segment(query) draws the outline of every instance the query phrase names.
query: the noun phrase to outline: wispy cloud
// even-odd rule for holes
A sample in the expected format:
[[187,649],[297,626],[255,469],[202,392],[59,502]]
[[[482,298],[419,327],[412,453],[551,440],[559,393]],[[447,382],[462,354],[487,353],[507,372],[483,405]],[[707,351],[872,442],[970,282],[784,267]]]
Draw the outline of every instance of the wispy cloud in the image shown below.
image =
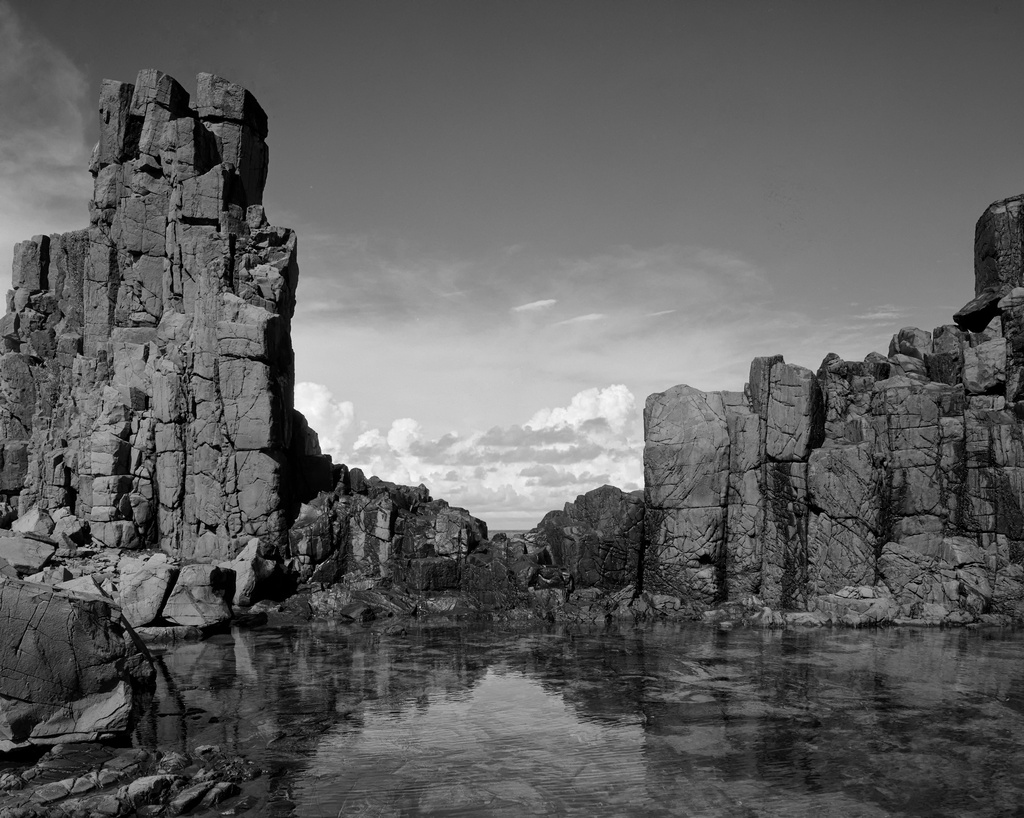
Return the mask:
[[534,301],[511,308],[511,312],[521,313],[524,312],[536,312],[551,308],[557,303],[557,299],[545,299]]
[[553,326],[559,326],[570,325],[594,322],[603,319],[607,317],[607,315],[602,313],[592,313],[582,315],[556,322]]
[[893,321],[898,320],[906,315],[906,311],[903,309],[891,304],[885,304],[867,309],[869,310],[850,317],[856,320],[869,321]]

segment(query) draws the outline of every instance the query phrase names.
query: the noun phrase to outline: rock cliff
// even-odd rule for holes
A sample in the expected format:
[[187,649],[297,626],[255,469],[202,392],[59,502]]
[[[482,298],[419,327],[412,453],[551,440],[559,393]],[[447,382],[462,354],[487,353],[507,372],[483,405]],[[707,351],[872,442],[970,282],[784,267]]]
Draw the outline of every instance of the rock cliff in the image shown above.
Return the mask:
[[905,327],[893,337],[887,356],[872,352],[863,362],[847,362],[830,353],[816,372],[774,356],[754,359],[744,391],[705,393],[683,384],[648,398],[644,412],[646,535],[643,582],[646,589],[698,599],[707,604],[754,595],[772,608],[811,609],[846,586],[874,586],[889,594],[903,616],[939,611],[1023,613],[1024,590],[1024,262],[1021,209],[1024,196],[993,203],[977,223],[975,247],[975,298],[954,316],[954,322],[929,331]]
[[95,181],[88,229],[36,238],[17,244],[6,314],[0,322],[0,455],[0,495],[24,515],[35,509],[88,523],[95,543],[112,547],[158,546],[179,558],[216,561],[233,558],[252,536],[283,545],[301,502],[330,486],[330,460],[321,456],[315,438],[293,406],[294,368],[290,332],[298,275],[295,233],[268,223],[261,203],[268,165],[267,116],[249,91],[212,74],[198,74],[195,96],[161,71],[143,70],[134,84],[104,80],[100,100],[100,137],[89,169]]

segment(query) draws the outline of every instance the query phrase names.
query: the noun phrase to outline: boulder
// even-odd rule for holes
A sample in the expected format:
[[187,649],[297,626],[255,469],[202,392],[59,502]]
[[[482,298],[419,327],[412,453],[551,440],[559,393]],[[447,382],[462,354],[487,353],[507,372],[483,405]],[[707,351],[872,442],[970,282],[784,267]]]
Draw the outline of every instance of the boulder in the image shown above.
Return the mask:
[[41,570],[56,551],[56,545],[47,541],[18,536],[0,537],[0,557],[9,565],[23,575],[33,574]]
[[234,591],[233,604],[248,608],[266,592],[268,585],[278,572],[278,563],[271,557],[271,549],[256,538],[252,538],[234,560],[221,563],[220,567],[233,572],[234,576]]
[[35,507],[14,521],[11,526],[11,530],[21,533],[29,533],[49,537],[54,530],[55,524],[50,514],[45,510]]
[[207,628],[227,623],[232,617],[231,607],[226,600],[231,598],[234,579],[232,572],[215,566],[199,564],[182,566],[172,590],[163,608],[163,618],[173,625]]
[[86,598],[41,585],[6,579],[0,581],[0,753],[24,746],[74,742],[126,735],[143,706],[145,690],[151,686],[155,675],[147,653],[109,603],[95,597]]
[[144,561],[135,561],[127,565],[122,565],[120,581],[120,602],[125,619],[135,628],[149,625],[159,618],[180,570],[164,553],[156,553]]

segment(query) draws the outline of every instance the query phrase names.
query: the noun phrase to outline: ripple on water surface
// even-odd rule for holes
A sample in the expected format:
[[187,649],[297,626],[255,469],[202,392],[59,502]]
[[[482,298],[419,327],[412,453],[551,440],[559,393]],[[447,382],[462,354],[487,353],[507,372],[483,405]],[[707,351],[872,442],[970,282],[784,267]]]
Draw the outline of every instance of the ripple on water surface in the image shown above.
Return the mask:
[[216,742],[251,755],[271,769],[278,796],[264,813],[309,816],[527,815],[746,816],[1013,816],[1024,797],[1024,642],[1018,634],[918,631],[716,632],[697,627],[674,626],[645,629],[503,631],[478,626],[413,628],[399,637],[321,623],[306,628],[244,632],[165,653],[160,694],[141,742],[162,745]]

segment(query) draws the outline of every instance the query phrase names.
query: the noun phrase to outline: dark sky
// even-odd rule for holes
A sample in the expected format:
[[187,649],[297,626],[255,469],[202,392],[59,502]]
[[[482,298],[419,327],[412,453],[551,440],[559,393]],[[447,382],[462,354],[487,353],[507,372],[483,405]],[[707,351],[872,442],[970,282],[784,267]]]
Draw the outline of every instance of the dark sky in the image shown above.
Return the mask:
[[[352,3],[141,3],[21,2],[3,4],[0,166],[8,180],[4,240],[85,223],[86,155],[96,137],[96,101],[102,77],[131,81],[140,68],[159,67],[192,89],[197,71],[216,72],[252,90],[269,114],[271,167],[266,202],[271,220],[299,230],[302,278],[296,343],[298,374],[323,435],[346,460],[365,458],[398,479],[439,479],[453,470],[463,483],[439,486],[438,494],[507,510],[530,496],[536,508],[589,487],[582,475],[624,483],[640,479],[633,456],[573,460],[568,449],[548,474],[522,475],[534,464],[488,449],[496,471],[469,480],[438,439],[455,432],[468,452],[487,428],[597,421],[586,413],[610,412],[623,451],[635,452],[638,418],[645,395],[683,381],[702,388],[742,388],[750,357],[777,352],[814,369],[829,350],[858,359],[905,325],[938,326],[973,295],[973,224],[989,202],[1024,191],[1018,134],[1024,132],[1024,74],[1016,66],[1024,4],[1004,2],[379,2]],[[585,438],[607,454],[614,445]]]

